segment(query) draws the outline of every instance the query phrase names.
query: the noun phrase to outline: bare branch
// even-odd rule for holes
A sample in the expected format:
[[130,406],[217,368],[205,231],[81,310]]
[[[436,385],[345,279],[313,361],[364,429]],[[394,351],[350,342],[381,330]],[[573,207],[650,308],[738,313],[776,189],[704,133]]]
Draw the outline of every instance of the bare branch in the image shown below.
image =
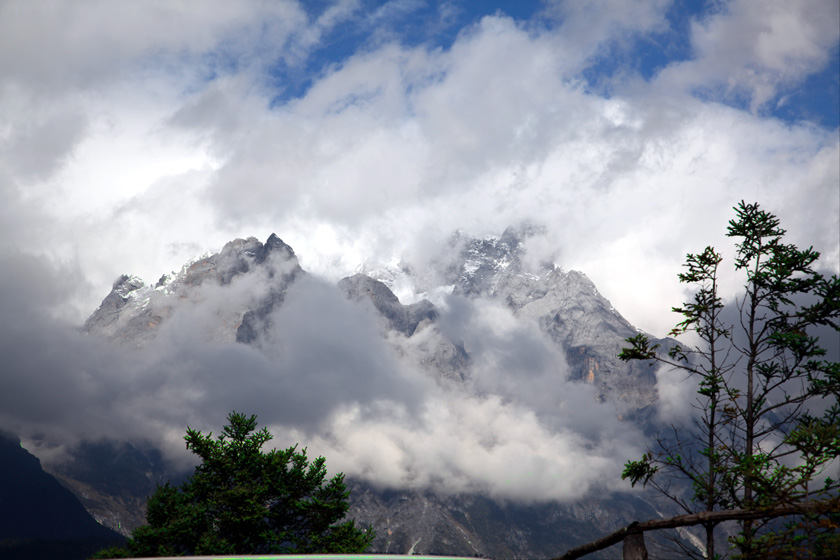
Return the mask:
[[631,534],[657,530],[697,525],[717,524],[728,520],[766,520],[774,518],[809,513],[827,513],[840,511],[840,497],[830,499],[778,506],[764,509],[744,509],[701,512],[664,519],[653,520],[642,522],[635,522],[609,535],[571,550],[551,560],[573,560],[622,542],[627,535]]

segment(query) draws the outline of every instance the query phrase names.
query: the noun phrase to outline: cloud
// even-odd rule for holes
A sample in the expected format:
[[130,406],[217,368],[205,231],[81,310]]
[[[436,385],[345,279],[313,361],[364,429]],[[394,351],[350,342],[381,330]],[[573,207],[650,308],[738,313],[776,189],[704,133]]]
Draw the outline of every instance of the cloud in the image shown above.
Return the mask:
[[[838,267],[840,251],[831,226],[837,223],[838,142],[834,133],[804,124],[788,125],[686,95],[688,86],[676,79],[685,64],[716,66],[708,60],[730,60],[724,40],[701,39],[701,29],[725,28],[732,35],[744,25],[740,3],[696,21],[693,41],[706,44],[694,60],[674,63],[649,84],[635,84],[607,99],[587,90],[576,69],[604,44],[663,30],[663,7],[654,4],[582,8],[566,3],[551,7],[559,25],[539,28],[501,15],[483,17],[462,31],[449,49],[385,43],[357,52],[312,77],[312,86],[298,98],[277,102],[252,64],[219,65],[218,51],[276,60],[291,52],[292,30],[245,39],[263,20],[306,27],[320,34],[363,15],[360,7],[348,2],[311,18],[289,3],[271,9],[248,4],[225,8],[220,16],[203,14],[174,29],[189,13],[162,6],[134,18],[130,8],[110,7],[97,17],[116,23],[131,18],[133,26],[118,35],[114,26],[80,34],[96,20],[84,7],[66,14],[67,24],[53,41],[66,47],[64,66],[79,72],[97,60],[81,56],[104,35],[121,44],[97,55],[121,61],[120,71],[85,88],[69,78],[49,89],[19,73],[7,73],[16,85],[3,91],[3,107],[13,127],[2,140],[3,189],[15,206],[5,222],[16,231],[3,236],[3,245],[24,237],[51,254],[77,254],[94,288],[86,296],[92,308],[118,274],[126,272],[153,278],[201,252],[214,251],[231,238],[278,233],[295,247],[307,268],[334,280],[352,272],[368,260],[404,258],[431,251],[420,244],[460,228],[481,235],[501,233],[508,225],[528,220],[548,225],[546,256],[564,267],[584,270],[622,313],[648,332],[665,332],[671,321],[667,309],[681,297],[674,281],[683,254],[720,242],[732,206],[742,198],[758,200],[779,213],[797,240],[823,250],[828,267]],[[833,34],[816,39],[810,14],[782,11],[805,38],[774,55],[753,50],[773,76],[777,57],[803,57],[802,72],[783,75],[792,84],[824,59]],[[10,3],[20,27],[32,26],[34,38],[54,29],[58,15]],[[706,86],[727,74],[726,68],[697,72],[684,71]],[[52,109],[40,116],[29,96],[50,90]],[[598,30],[592,43],[574,41],[576,30]],[[158,53],[179,53],[188,44],[187,54],[162,65]],[[194,76],[206,61],[221,73]],[[6,41],[29,42],[11,33]],[[267,51],[251,43],[268,40]],[[140,29],[155,29],[142,41]]]
[[348,302],[336,287],[305,274],[291,285],[280,308],[273,313],[267,338],[257,347],[223,341],[225,325],[244,305],[253,305],[266,291],[268,278],[258,271],[221,286],[206,282],[186,297],[157,298],[149,305],[164,317],[156,337],[139,347],[115,345],[50,318],[48,310],[56,300],[38,299],[41,291],[58,298],[51,285],[67,278],[66,271],[53,270],[45,261],[26,256],[9,256],[3,260],[2,292],[16,296],[5,301],[2,312],[18,320],[0,325],[4,367],[0,382],[0,425],[39,447],[45,460],[61,460],[61,451],[80,441],[103,438],[146,443],[163,448],[167,457],[179,465],[189,464],[180,439],[186,426],[215,431],[231,409],[255,414],[276,434],[278,447],[298,443],[328,457],[331,469],[389,488],[432,488],[440,492],[485,492],[496,497],[524,501],[580,498],[605,479],[618,481],[617,470],[623,457],[639,453],[641,436],[634,426],[623,424],[610,404],[597,405],[593,387],[567,381],[563,356],[535,326],[518,324],[506,308],[457,300],[441,316],[443,330],[462,337],[473,361],[473,375],[464,384],[441,379],[410,360],[398,359],[412,343],[395,334],[388,342],[365,305]]
[[70,113],[62,113],[47,117],[40,121],[28,122],[28,128],[16,131],[17,137],[9,143],[4,159],[15,166],[9,171],[25,181],[50,176],[65,158],[69,156],[85,131],[86,123],[83,115]]
[[[411,249],[430,230],[450,232],[460,228],[480,234],[499,234],[506,226],[528,218],[548,225],[563,266],[585,270],[635,323],[657,333],[669,323],[651,306],[663,292],[678,296],[673,283],[682,255],[708,243],[720,243],[732,206],[742,198],[760,200],[778,212],[811,203],[828,211],[835,206],[837,166],[829,163],[839,148],[833,134],[806,126],[791,127],[692,98],[663,99],[655,86],[649,98],[641,94],[607,100],[589,94],[562,76],[563,57],[548,34],[531,34],[506,17],[487,17],[457,40],[449,52],[389,46],[353,57],[318,81],[304,97],[270,114],[220,149],[227,154],[210,189],[212,200],[233,230],[249,224],[283,224],[283,233],[303,256],[331,252],[323,261],[340,263],[343,270],[317,270],[338,278],[362,263],[347,259],[352,254],[392,256]],[[837,244],[827,228],[798,211],[782,217],[823,246],[830,264],[837,261]],[[309,245],[307,232],[325,227],[335,246]],[[623,289],[626,278],[613,271],[628,270],[638,280],[630,291]],[[717,216],[720,227],[710,233],[710,217]]]
[[600,0],[584,3],[561,0],[549,0],[543,13],[560,24],[557,38],[558,46],[568,54],[571,69],[579,71],[599,58],[608,56],[612,47],[627,49],[634,40],[646,34],[658,34],[668,29],[668,23],[665,16],[669,4],[668,0],[640,1]]
[[691,28],[691,43],[696,55],[692,60],[673,65],[659,76],[660,81],[706,92],[712,97],[735,98],[745,94],[751,111],[755,112],[777,99],[778,94],[807,76],[820,70],[828,63],[840,37],[840,11],[835,4],[817,1],[793,3],[779,1],[767,2],[759,9],[749,2],[739,0],[725,3],[719,12],[693,20]]
[[0,71],[6,82],[16,82],[36,87],[41,94],[50,95],[50,91],[61,93],[64,88],[87,88],[147,70],[154,65],[161,65],[154,70],[174,71],[190,67],[190,76],[224,68],[225,64],[249,66],[263,57],[270,59],[280,56],[287,41],[309,22],[296,2],[285,1],[268,3],[255,1],[231,3],[215,1],[198,9],[166,2],[155,2],[144,4],[81,4],[52,1],[34,4],[21,2],[4,3],[0,11]]
[[310,440],[310,451],[330,457],[330,469],[341,470],[350,476],[362,477],[383,488],[431,488],[440,493],[461,492],[478,492],[498,498],[521,501],[572,500],[585,496],[593,487],[617,489],[619,461],[639,453],[637,442],[627,443],[618,438],[605,440],[594,445],[571,430],[547,429],[531,411],[506,403],[496,395],[479,397],[457,394],[430,401],[421,425],[407,424],[394,414],[387,419],[361,417],[356,409],[351,408],[336,416],[328,434]]
[[[636,427],[620,421],[618,412],[611,404],[597,405],[596,393],[591,386],[568,381],[564,356],[534,324],[518,322],[505,307],[455,297],[442,309],[438,324],[445,337],[459,339],[470,356],[470,374],[463,383],[442,379],[432,384],[415,362],[408,373],[426,380],[416,415],[388,400],[339,406],[314,434],[277,424],[275,431],[282,434],[282,445],[304,440],[311,452],[329,457],[330,468],[387,489],[430,488],[439,493],[474,492],[517,501],[573,500],[585,496],[593,487],[619,489],[619,464],[642,449],[642,436]],[[399,335],[390,336],[401,355],[410,357],[414,338],[408,342]],[[414,337],[434,336],[434,327]],[[413,363],[403,358],[402,367]]]
[[246,410],[259,414],[268,422],[279,422],[313,430],[339,405],[389,400],[411,413],[424,392],[424,380],[408,378],[367,314],[345,301],[337,289],[310,278],[300,279],[288,293],[283,313],[275,320],[274,342],[270,356],[249,346],[218,340],[217,330],[257,293],[266,278],[250,277],[226,287],[202,286],[191,300],[166,299],[157,310],[165,316],[158,336],[140,348],[114,345],[53,318],[49,310],[61,296],[57,286],[72,291],[73,276],[33,257],[14,255],[3,258],[2,290],[13,297],[3,301],[3,315],[17,320],[2,323],[2,349],[5,356],[2,380],[2,424],[28,437],[42,437],[51,443],[71,443],[81,438],[145,439],[160,444],[163,435],[183,430],[186,425],[214,426],[230,410]]

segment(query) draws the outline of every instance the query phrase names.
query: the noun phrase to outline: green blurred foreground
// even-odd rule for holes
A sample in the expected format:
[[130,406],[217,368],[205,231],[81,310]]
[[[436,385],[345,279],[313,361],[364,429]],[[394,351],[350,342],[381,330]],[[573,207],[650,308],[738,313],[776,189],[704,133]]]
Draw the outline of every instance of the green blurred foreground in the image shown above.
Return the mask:
[[[473,558],[449,556],[429,556],[407,555],[375,554],[341,554],[337,555],[323,554],[314,554],[310,555],[234,555],[171,557],[155,558],[154,560],[242,560],[250,559],[251,560],[378,560],[474,560]],[[138,559],[141,560],[152,560],[150,559]]]

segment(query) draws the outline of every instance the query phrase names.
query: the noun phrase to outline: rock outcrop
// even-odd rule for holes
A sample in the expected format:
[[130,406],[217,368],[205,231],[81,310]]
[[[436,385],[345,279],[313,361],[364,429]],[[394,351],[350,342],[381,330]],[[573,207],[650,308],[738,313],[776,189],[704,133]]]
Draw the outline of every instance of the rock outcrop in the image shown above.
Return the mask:
[[112,290],[82,327],[86,332],[103,336],[113,341],[134,346],[142,346],[154,338],[162,324],[171,317],[177,307],[202,301],[208,296],[207,291],[220,287],[228,287],[248,278],[247,294],[227,298],[230,304],[220,311],[218,328],[212,329],[216,340],[253,343],[262,331],[270,327],[270,313],[282,304],[289,286],[304,273],[293,250],[273,233],[264,244],[255,238],[237,239],[226,244],[220,252],[202,257],[184,265],[180,272],[165,275],[154,285],[148,285],[135,276],[122,275],[115,283]]
[[375,308],[387,320],[387,327],[408,337],[412,336],[423,321],[433,321],[437,316],[437,311],[432,303],[426,300],[409,305],[402,305],[396,296],[384,283],[362,274],[358,274],[343,279],[337,284],[348,299],[355,301],[370,300]]

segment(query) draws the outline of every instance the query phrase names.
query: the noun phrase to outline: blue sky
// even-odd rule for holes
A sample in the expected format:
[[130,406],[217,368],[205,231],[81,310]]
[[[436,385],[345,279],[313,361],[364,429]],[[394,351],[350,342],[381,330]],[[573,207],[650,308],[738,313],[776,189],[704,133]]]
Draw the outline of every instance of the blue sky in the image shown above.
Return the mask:
[[[347,58],[360,51],[375,48],[382,38],[371,39],[371,31],[374,26],[389,39],[408,47],[449,49],[460,33],[476,25],[483,17],[508,16],[529,30],[550,30],[562,25],[564,19],[554,17],[550,4],[538,1],[478,1],[428,2],[418,0],[402,2],[365,2],[359,14],[337,26],[309,56],[303,69],[278,64],[271,73],[278,91],[275,103],[281,103],[303,95],[315,79],[329,67],[342,64]],[[598,55],[591,58],[581,74],[591,89],[606,95],[620,93],[622,80],[631,75],[650,81],[663,68],[674,62],[688,60],[695,56],[690,39],[691,21],[701,21],[726,10],[725,3],[694,1],[672,2],[664,11],[666,28],[607,45]],[[831,130],[840,126],[840,54],[836,45],[830,50],[828,63],[805,76],[803,80],[785,85],[761,108],[763,116],[774,117],[791,124],[806,121]],[[725,92],[719,88],[710,90],[698,89],[695,93],[703,98],[746,110],[750,108],[749,95]],[[309,17],[316,20],[329,6],[328,2],[309,2],[304,7]],[[365,15],[376,14],[378,9],[387,12],[374,23],[365,20]]]

